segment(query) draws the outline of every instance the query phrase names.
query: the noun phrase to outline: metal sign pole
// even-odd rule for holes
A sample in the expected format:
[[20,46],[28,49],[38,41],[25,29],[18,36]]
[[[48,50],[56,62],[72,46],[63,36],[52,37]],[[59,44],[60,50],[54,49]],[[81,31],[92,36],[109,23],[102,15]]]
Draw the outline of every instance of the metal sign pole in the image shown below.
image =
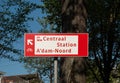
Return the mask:
[[54,83],[57,83],[57,74],[58,74],[57,72],[58,68],[57,70],[58,64],[58,62],[56,56],[54,59]]

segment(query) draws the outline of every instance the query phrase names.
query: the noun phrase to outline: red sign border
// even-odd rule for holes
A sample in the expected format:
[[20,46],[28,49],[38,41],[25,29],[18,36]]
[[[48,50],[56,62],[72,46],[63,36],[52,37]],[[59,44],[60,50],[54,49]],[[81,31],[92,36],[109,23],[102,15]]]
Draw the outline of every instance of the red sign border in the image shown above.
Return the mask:
[[[89,52],[88,48],[89,50],[89,41],[88,43],[89,39],[89,34],[87,33],[25,33],[24,36],[24,57],[88,57]],[[71,55],[67,54],[69,55],[65,54],[40,54],[42,55],[38,54],[40,55],[35,55],[34,52],[34,50],[32,54],[30,53],[31,54],[26,54],[26,48],[27,44],[26,40],[27,42],[27,38],[28,34],[30,39],[34,39],[34,36],[37,35],[50,35],[48,36],[53,35],[76,35],[74,36],[78,35],[76,36],[81,37],[83,38],[78,38],[78,42],[81,41],[82,41],[80,45],[80,43],[78,43],[78,54],[69,54]],[[84,54],[84,51],[82,50],[86,50],[87,52],[85,55],[78,55],[81,54],[82,51],[82,54]],[[33,46],[35,45],[31,46],[33,48],[35,47]],[[85,43],[86,46],[84,46]],[[32,42],[34,43],[34,41]],[[84,40],[86,41],[83,41]]]

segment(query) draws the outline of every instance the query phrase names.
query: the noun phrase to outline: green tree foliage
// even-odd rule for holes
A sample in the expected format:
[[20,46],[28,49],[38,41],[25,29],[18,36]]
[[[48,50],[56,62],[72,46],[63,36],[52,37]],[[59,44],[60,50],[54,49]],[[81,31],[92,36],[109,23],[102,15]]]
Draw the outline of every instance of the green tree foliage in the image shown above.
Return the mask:
[[86,74],[87,77],[86,78],[86,83],[95,83],[93,82],[101,83],[100,77],[101,79],[99,72],[99,70],[95,63],[95,60],[88,59],[86,63],[87,63],[87,67],[86,71],[87,69]]
[[44,14],[45,12],[47,16],[43,17],[46,19],[47,19],[50,24],[55,25],[57,26],[54,26],[54,30],[57,32],[61,32],[62,24],[61,13],[61,9],[62,5],[60,0],[42,0],[43,4],[43,8]]
[[41,29],[40,29],[39,33],[55,33],[56,31],[55,27],[57,26],[53,24],[50,24],[48,19],[43,17],[44,18],[38,18],[37,20],[40,25],[41,25]]
[[[65,23],[64,24],[66,23],[64,19],[61,18],[62,14],[61,9],[62,11],[61,7],[62,9],[61,4],[62,3],[60,0],[60,2],[57,0],[43,0],[43,8],[44,12],[48,15],[44,18],[51,24],[56,25],[57,29],[56,32],[64,31],[62,30],[61,29],[62,25],[62,21],[63,19]],[[83,81],[81,82],[85,81],[84,79],[84,75],[80,73],[79,74],[78,76],[74,76],[77,75],[77,72],[79,72],[79,66],[80,68],[83,61],[83,59],[79,59],[75,58],[77,59],[73,58],[68,58],[70,59],[67,59],[63,62],[65,62],[64,64],[64,68],[63,65],[61,68],[63,68],[62,70],[63,70],[65,71],[59,73],[63,73],[67,72],[65,75],[59,74],[63,77],[60,78],[61,83],[65,83],[63,81],[69,82],[69,83],[73,81],[73,82],[78,81],[76,82],[81,81]],[[76,73],[72,73],[70,75],[74,74],[73,75],[73,79],[72,76],[68,76],[69,80],[66,79],[68,78],[66,78],[68,74],[68,72],[69,70],[73,70],[71,71],[74,72],[76,71]],[[77,23],[75,24],[79,24],[79,29],[81,29],[82,31],[81,32],[85,31],[84,30],[82,30],[80,24],[77,22],[76,18],[74,19]],[[48,66],[45,66],[47,63],[43,63],[42,65],[44,65],[43,70],[41,71],[43,71],[46,69],[44,68]],[[70,30],[73,28],[69,27],[68,29],[68,22],[66,25],[68,30]],[[66,21],[73,21],[70,19],[66,19]],[[80,70],[83,71],[84,67],[82,66],[83,68]],[[44,22],[42,23],[43,22],[39,22],[44,25]],[[78,68],[76,69],[72,69],[75,67]],[[28,63],[28,67],[30,65],[32,67],[30,63],[29,65]],[[76,10],[78,16],[78,14],[79,14]],[[29,62],[33,62],[32,60]],[[72,63],[72,65],[69,64],[70,63]],[[42,20],[37,19],[40,21]],[[72,7],[72,2],[71,5]],[[75,31],[70,31],[73,32]],[[73,60],[72,62],[70,61]],[[68,63],[68,65],[66,64],[67,63]],[[47,72],[49,71],[48,69]],[[68,11],[67,13],[69,13]],[[64,28],[66,28],[65,26]],[[75,66],[73,65],[75,64]],[[40,64],[39,66],[41,66]],[[68,68],[72,68],[70,69]],[[45,72],[43,72],[41,72],[43,73]],[[83,79],[82,77],[83,75]],[[75,6],[75,3],[74,4]],[[82,18],[82,15],[81,16]],[[75,28],[75,25],[74,26]],[[84,27],[85,29],[85,26]],[[79,33],[79,30],[78,31]],[[78,64],[78,67],[77,66]],[[79,78],[81,79],[78,79]]]
[[32,12],[32,11],[36,9],[37,5],[34,4],[26,1],[24,0],[0,0],[0,57],[7,58],[8,58],[14,61],[15,59],[13,55],[23,55],[23,52],[20,50],[16,49],[13,47],[13,43],[19,38],[20,38],[25,34],[23,33],[28,32],[28,29],[26,28],[27,26],[26,22],[29,20],[31,20],[30,16],[29,18],[28,15],[28,14]]
[[111,73],[110,81],[113,83],[119,83],[120,81],[120,63],[116,64],[116,65],[113,69]]
[[[89,81],[97,81],[99,83],[109,83],[112,75],[111,73],[113,68],[116,64],[117,63],[119,63],[120,59],[120,27],[120,8],[119,3],[120,5],[120,0],[88,0],[87,3],[88,4],[84,4],[87,8],[88,15],[87,20],[87,31],[89,32],[90,40],[90,44],[89,49],[90,47],[89,56],[90,54],[88,61],[90,58],[90,61],[88,63],[89,67],[88,72],[92,74],[86,74],[89,75]],[[42,9],[43,9],[47,16],[44,18],[49,20],[47,21],[52,24],[56,25],[56,27],[59,27],[57,31],[58,32],[63,31],[61,30],[62,24],[62,22],[64,22],[64,24],[68,24],[66,26],[70,25],[71,22],[67,22],[68,19],[64,18],[62,18],[67,21],[63,21],[62,20],[61,13],[64,13],[61,11],[62,5],[61,6],[62,1],[60,0],[42,0],[43,4],[44,4]],[[69,27],[64,31],[71,32],[74,30],[74,31],[79,32],[79,29],[74,29]],[[71,61],[65,61],[68,63],[74,60],[69,58]],[[69,19],[73,19],[75,18],[69,17]],[[74,62],[75,65],[78,62]],[[68,1],[70,0],[66,0],[64,1]],[[74,0],[72,1],[76,1],[78,0]],[[80,16],[82,14],[81,12]],[[78,23],[80,22],[78,21],[77,21]],[[73,68],[75,68],[74,65]],[[93,76],[90,75],[93,74]],[[94,80],[93,79],[97,78]],[[68,5],[70,5],[69,3]],[[81,9],[83,9],[82,7]],[[92,80],[90,80],[91,78]]]
[[38,58],[25,58],[24,61],[26,70],[27,68],[29,72],[38,72],[41,78],[43,78],[44,81],[46,77],[46,79],[49,78],[47,79],[51,81],[48,83],[52,83],[53,81],[53,71],[54,71],[53,67],[54,69],[53,65],[54,61],[53,60],[55,59],[51,58],[40,58],[36,57]]
[[88,21],[87,23],[88,31],[90,34],[90,58],[95,60],[96,66],[98,67],[100,76],[101,76],[101,79],[98,79],[105,83],[109,83],[110,81],[111,72],[113,68],[119,60],[120,54],[120,5],[119,7],[120,1],[118,0],[89,0],[87,5],[88,15]]
[[[88,2],[89,3],[85,4],[87,8],[88,13],[87,28],[87,29],[90,34],[90,57],[88,57],[94,61],[97,67],[99,72],[97,74],[98,79],[103,82],[105,83],[109,83],[109,79],[111,74],[112,69],[119,60],[120,50],[120,39],[119,41],[120,33],[120,5],[119,7],[120,1],[118,0],[100,0],[102,1],[96,0],[88,0]],[[52,13],[54,12],[49,12],[50,15],[54,14]],[[69,30],[70,30],[70,28],[66,29]],[[50,9],[50,6],[49,8],[46,9]],[[49,3],[48,3],[49,5],[51,4]],[[98,76],[99,74],[100,76],[100,77]],[[69,0],[65,0],[67,1]],[[57,8],[56,6],[55,8]]]

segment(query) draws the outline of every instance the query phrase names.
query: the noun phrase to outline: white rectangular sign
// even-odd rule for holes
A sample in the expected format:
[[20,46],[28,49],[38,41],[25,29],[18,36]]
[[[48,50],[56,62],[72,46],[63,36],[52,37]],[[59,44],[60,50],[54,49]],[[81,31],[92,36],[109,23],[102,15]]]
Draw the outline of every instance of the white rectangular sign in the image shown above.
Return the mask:
[[40,35],[42,36],[38,35],[36,36],[35,37],[35,54],[37,55],[41,54],[42,55],[48,54],[46,55],[51,54],[64,54],[62,55],[67,54],[78,54],[78,36],[77,35],[75,36],[54,36],[50,35],[52,36]]

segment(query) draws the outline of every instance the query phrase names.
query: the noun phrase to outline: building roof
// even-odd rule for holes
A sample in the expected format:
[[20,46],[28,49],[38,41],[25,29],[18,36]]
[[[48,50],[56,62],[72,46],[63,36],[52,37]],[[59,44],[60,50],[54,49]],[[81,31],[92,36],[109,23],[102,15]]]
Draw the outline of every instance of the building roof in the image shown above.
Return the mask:
[[16,82],[27,83],[27,81],[31,81],[29,82],[32,83],[32,81],[39,81],[35,83],[42,83],[42,81],[39,77],[37,73],[35,74],[28,74],[22,75],[8,76],[4,76],[3,79],[4,82],[2,83],[8,83],[8,80],[10,82],[11,81]]
[[1,71],[0,70],[0,75],[4,75],[6,73]]

